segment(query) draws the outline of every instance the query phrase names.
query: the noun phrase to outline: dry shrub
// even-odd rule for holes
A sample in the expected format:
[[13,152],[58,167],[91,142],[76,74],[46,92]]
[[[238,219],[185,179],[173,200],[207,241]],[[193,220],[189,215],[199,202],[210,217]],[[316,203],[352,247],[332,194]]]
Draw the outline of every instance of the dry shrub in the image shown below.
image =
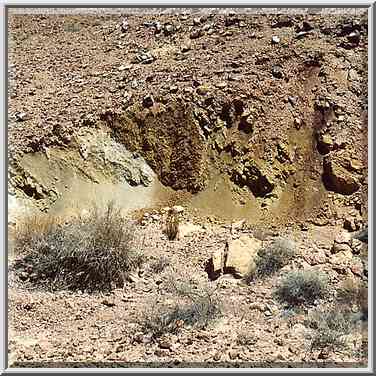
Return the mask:
[[288,239],[281,238],[277,238],[270,244],[264,247],[259,250],[256,259],[256,274],[261,277],[273,274],[289,263],[294,256],[296,252],[296,244],[292,241]]
[[310,340],[310,349],[311,351],[316,349],[321,350],[327,349],[333,351],[346,347],[344,336],[350,334],[357,320],[357,316],[352,313],[351,311],[340,306],[336,306],[327,311],[323,310],[316,310],[310,315],[306,321],[306,324],[313,330],[312,334],[308,335],[308,339]]
[[27,269],[32,270],[31,281],[37,283],[47,283],[53,288],[60,288],[77,289],[89,291],[111,289],[113,285],[121,286],[124,281],[125,274],[137,268],[142,263],[142,256],[133,249],[134,231],[133,225],[126,221],[121,215],[120,210],[115,207],[114,202],[109,202],[103,211],[94,206],[86,218],[77,218],[66,224],[62,224],[51,218],[33,217],[26,220],[16,234],[15,245],[17,252],[24,256],[15,266],[16,270],[27,265]]
[[152,333],[153,339],[167,333],[175,333],[184,326],[189,326],[201,329],[206,327],[214,320],[221,315],[221,305],[215,289],[205,286],[201,286],[197,289],[192,283],[178,283],[172,276],[168,282],[168,292],[175,292],[176,301],[173,306],[159,305],[155,303],[151,305],[151,308],[145,312],[140,323],[144,332]]
[[177,237],[179,229],[179,220],[178,215],[175,211],[171,209],[168,213],[166,219],[165,228],[164,230],[169,240],[175,240]]
[[328,292],[328,278],[325,273],[314,271],[294,271],[289,273],[288,273],[277,288],[276,293],[277,297],[282,301],[286,302],[291,305],[297,305],[305,303],[312,304],[317,299],[325,297]]
[[151,271],[156,274],[161,273],[170,265],[170,261],[167,257],[163,256],[160,257],[150,262],[149,266]]
[[345,306],[352,305],[354,304],[358,306],[362,314],[364,320],[368,320],[368,289],[366,284],[358,282],[352,278],[347,278],[341,285],[337,291],[337,299],[339,303]]

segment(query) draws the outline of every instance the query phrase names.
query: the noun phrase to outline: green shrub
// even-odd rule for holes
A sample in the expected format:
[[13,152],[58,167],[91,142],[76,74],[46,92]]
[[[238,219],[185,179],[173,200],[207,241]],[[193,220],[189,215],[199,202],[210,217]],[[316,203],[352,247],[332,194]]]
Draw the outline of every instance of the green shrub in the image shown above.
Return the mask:
[[275,240],[270,244],[264,247],[259,250],[256,259],[256,276],[263,276],[270,275],[276,272],[283,267],[288,264],[295,254],[296,252],[296,246],[294,242],[287,239],[279,238]]
[[295,271],[287,274],[280,284],[277,288],[276,293],[277,297],[282,301],[286,302],[291,305],[298,305],[304,303],[312,303],[317,299],[325,297],[328,291],[328,279],[326,274],[314,271]]
[[14,265],[17,270],[25,266],[32,271],[30,278],[31,282],[48,284],[53,289],[60,288],[77,289],[89,291],[100,290],[110,290],[113,284],[120,286],[124,283],[125,274],[140,266],[142,262],[142,256],[133,250],[134,230],[133,226],[122,217],[119,209],[116,209],[113,203],[109,203],[103,211],[93,208],[85,219],[79,218],[66,223],[45,216],[26,218],[17,231],[15,243],[16,249],[23,257]]

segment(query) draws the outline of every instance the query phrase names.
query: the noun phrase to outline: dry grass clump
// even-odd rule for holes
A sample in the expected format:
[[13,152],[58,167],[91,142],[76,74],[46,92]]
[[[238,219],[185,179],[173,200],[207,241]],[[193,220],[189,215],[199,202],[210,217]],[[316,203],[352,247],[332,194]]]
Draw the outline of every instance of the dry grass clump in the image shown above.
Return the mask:
[[158,274],[163,272],[170,264],[170,260],[166,257],[164,256],[160,256],[162,257],[159,257],[150,262],[149,266],[151,271],[154,273]]
[[317,299],[325,297],[328,292],[328,278],[325,273],[313,271],[294,271],[289,273],[288,273],[277,288],[276,294],[279,299],[291,305],[298,305],[306,303],[311,304]]
[[142,328],[143,332],[151,334],[154,339],[168,333],[176,333],[183,327],[205,328],[214,320],[221,315],[221,307],[219,299],[214,289],[207,287],[196,288],[190,283],[177,283],[171,279],[169,282],[169,292],[173,291],[176,295],[176,302],[171,306],[152,304],[148,310],[144,313],[140,323]]
[[256,275],[261,277],[273,274],[289,263],[296,253],[296,244],[292,240],[281,238],[277,238],[270,244],[260,249],[258,252],[256,260]]
[[177,213],[172,209],[170,209],[167,215],[165,225],[164,231],[166,234],[169,240],[174,240],[177,238],[179,229],[179,218]]
[[353,278],[347,278],[341,285],[337,291],[337,299],[340,304],[344,306],[353,305],[357,305],[362,314],[364,320],[368,320],[368,290],[367,286],[363,283],[356,282]]
[[142,263],[142,256],[133,249],[134,231],[133,225],[125,220],[121,215],[120,210],[115,207],[114,202],[109,202],[103,211],[93,206],[86,218],[77,218],[68,223],[62,223],[53,218],[37,216],[25,219],[16,233],[15,246],[16,251],[23,256],[22,261],[15,265],[16,268],[26,264],[32,270],[31,281],[37,283],[47,283],[53,288],[78,289],[88,291],[111,289],[113,285],[122,286],[126,273],[132,271]]
[[343,336],[350,334],[352,329],[353,329],[357,318],[351,311],[339,306],[336,306],[329,311],[321,310],[317,310],[307,318],[307,325],[315,331],[307,337],[310,341],[310,350],[328,350],[333,351],[347,347],[346,346],[346,342]]

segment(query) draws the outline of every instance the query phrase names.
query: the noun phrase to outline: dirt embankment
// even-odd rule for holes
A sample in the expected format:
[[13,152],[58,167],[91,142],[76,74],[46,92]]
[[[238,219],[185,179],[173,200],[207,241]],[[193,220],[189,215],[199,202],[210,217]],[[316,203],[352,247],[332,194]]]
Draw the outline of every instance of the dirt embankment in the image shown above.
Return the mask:
[[[198,18],[186,14],[151,16],[128,15],[126,27],[121,27],[123,18],[115,16],[10,16],[10,72],[11,76],[9,141],[11,162],[11,185],[19,194],[33,197],[48,196],[46,210],[55,200],[54,188],[46,187],[35,190],[27,180],[27,173],[20,162],[23,153],[38,152],[48,153],[48,149],[80,150],[76,135],[91,129],[105,129],[116,142],[142,156],[164,186],[172,188],[171,195],[192,204],[204,196],[213,203],[207,212],[219,214],[215,203],[220,197],[215,188],[219,175],[223,191],[229,192],[230,201],[227,206],[237,207],[237,218],[252,208],[252,218],[281,224],[310,221],[322,224],[343,222],[350,215],[355,230],[367,217],[367,141],[366,111],[367,21],[363,16],[346,17],[341,15],[322,16],[318,15],[231,15],[213,13]],[[28,179],[41,186],[40,178],[35,174]],[[81,171],[87,171],[81,153],[74,165],[82,158]],[[31,69],[37,62],[43,74]]]

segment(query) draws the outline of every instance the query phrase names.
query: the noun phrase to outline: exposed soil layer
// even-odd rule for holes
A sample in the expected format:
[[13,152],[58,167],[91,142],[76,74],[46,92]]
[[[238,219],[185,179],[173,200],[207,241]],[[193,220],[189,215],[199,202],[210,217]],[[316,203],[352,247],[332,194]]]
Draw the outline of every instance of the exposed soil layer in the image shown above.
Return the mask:
[[[9,283],[10,361],[23,367],[33,362],[152,362],[177,367],[187,364],[237,366],[262,363],[262,367],[276,364],[306,366],[327,363],[336,367],[363,366],[367,356],[367,320],[358,318],[356,328],[346,336],[347,350],[308,351],[307,336],[314,331],[307,323],[307,316],[317,308],[328,310],[335,306],[337,288],[345,279],[368,285],[367,252],[349,238],[368,223],[368,145],[367,100],[368,23],[366,10],[325,14],[315,11],[298,14],[251,14],[212,10],[136,14],[125,9],[121,15],[24,15],[9,13],[8,195],[10,248],[19,220],[29,210],[69,218],[80,215],[94,202],[100,206],[112,199],[136,221],[137,234],[146,263],[130,281],[106,296],[66,291],[54,293],[32,287],[27,270],[21,276],[11,269]],[[216,298],[223,303],[222,317],[203,330],[183,325],[180,332],[157,340],[142,332],[141,315],[155,303],[172,305],[174,298],[168,290],[171,275],[182,281],[193,281],[197,288],[208,286],[217,290]],[[291,262],[275,274],[248,284],[227,274],[209,282],[205,267],[213,254],[244,234],[265,244],[279,236],[296,240],[299,252]],[[288,271],[325,271],[330,289],[328,297],[293,312],[274,298],[274,290]],[[181,229],[187,232],[175,241],[169,241],[162,230],[167,210],[176,204],[181,210]],[[159,273],[151,271],[160,258],[168,259],[168,267]],[[355,304],[350,307],[357,315],[360,308]],[[244,343],[244,332],[253,336]],[[11,253],[10,265],[19,255]]]

